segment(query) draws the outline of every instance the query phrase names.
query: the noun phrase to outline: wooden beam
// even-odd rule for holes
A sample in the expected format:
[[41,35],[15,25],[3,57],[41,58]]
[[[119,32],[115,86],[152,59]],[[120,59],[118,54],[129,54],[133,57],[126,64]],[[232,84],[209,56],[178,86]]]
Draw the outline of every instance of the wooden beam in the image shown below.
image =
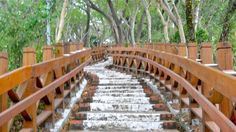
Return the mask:
[[[7,53],[3,52],[1,52],[0,55],[0,75],[6,73],[8,69],[8,57]],[[0,112],[1,112],[7,109],[8,107],[8,98],[7,93],[2,93],[4,94],[0,94]],[[7,122],[0,127],[0,132],[8,132],[8,122]],[[1,86],[1,89],[3,89],[5,88]]]
[[[24,130],[26,128],[31,128],[35,132],[37,131],[37,103],[35,102],[26,109],[26,110],[29,114],[31,117],[31,121],[24,121],[23,126]],[[32,65],[36,63],[36,53],[34,48],[24,48],[23,51],[23,64],[24,66],[28,65]],[[35,92],[36,88],[36,78],[32,78],[30,79],[29,80],[27,86],[25,89],[26,90],[22,90],[23,94],[22,98],[25,98],[31,95]]]

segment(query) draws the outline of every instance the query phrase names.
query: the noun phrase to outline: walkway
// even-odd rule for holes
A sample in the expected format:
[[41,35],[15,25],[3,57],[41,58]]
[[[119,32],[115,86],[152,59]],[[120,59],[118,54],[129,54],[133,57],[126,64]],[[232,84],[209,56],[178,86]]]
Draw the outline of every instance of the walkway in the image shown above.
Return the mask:
[[83,96],[83,101],[80,102],[80,108],[79,112],[75,114],[75,120],[70,121],[71,126],[71,130],[76,130],[80,129],[89,130],[112,131],[146,131],[155,130],[176,131],[176,123],[172,119],[172,115],[168,111],[167,107],[163,103],[158,94],[154,94],[145,84],[144,82],[140,80],[129,75],[112,70],[106,69],[105,67],[112,64],[111,59],[104,62],[100,62],[91,66],[87,66],[84,70],[88,72],[97,75],[99,79],[99,83],[97,87],[93,88],[96,89],[93,97],[90,100],[87,95],[87,97]]

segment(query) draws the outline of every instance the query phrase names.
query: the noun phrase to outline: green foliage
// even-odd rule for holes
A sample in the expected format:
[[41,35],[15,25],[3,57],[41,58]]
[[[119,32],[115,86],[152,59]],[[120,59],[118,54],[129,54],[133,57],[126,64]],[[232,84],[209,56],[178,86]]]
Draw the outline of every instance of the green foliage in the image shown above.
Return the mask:
[[196,32],[196,37],[197,43],[207,42],[209,40],[209,36],[207,30],[206,30],[202,28],[198,28]]
[[180,42],[180,38],[179,33],[177,30],[172,37],[170,39],[171,42],[178,43]]

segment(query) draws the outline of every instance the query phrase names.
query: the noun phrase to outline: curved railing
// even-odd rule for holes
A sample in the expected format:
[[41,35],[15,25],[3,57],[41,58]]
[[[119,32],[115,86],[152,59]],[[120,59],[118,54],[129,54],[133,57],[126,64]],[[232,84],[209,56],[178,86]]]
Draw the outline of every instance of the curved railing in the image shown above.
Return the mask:
[[132,71],[137,74],[144,73],[151,76],[160,82],[161,85],[171,92],[173,96],[179,99],[180,107],[189,108],[191,111],[191,117],[197,117],[202,121],[204,130],[219,131],[236,131],[236,126],[232,123],[230,119],[231,115],[227,115],[228,113],[232,114],[234,112],[233,105],[235,101],[236,93],[236,78],[232,76],[228,75],[223,72],[219,70],[214,68],[208,67],[198,62],[188,58],[178,55],[157,50],[154,50],[146,48],[136,48],[132,47],[128,48],[120,47],[112,48],[108,50],[109,54],[113,56],[113,62],[114,66],[126,71]]
[[[43,51],[43,55],[44,61],[41,63],[35,64],[36,60],[35,50],[32,48],[28,48],[24,49],[23,62],[24,66],[20,68],[10,72],[0,75],[0,103],[1,107],[0,120],[0,131],[9,131],[9,127],[12,123],[15,116],[20,115],[22,116],[23,120],[22,130],[37,131],[38,127],[47,121],[51,122],[53,126],[54,125],[56,109],[60,108],[63,109],[64,107],[64,102],[72,97],[74,93],[78,90],[78,85],[81,83],[84,76],[83,68],[90,63],[98,60],[104,58],[104,48],[100,47],[95,49],[82,49],[81,46],[73,45],[66,46],[62,45],[56,45],[54,50],[56,54],[53,54],[53,47],[48,46],[44,47]],[[7,66],[7,55],[3,53],[4,54],[0,54],[0,64],[1,62],[0,72],[3,73],[5,67],[6,72]],[[44,108],[40,108],[40,104],[44,103],[43,104]],[[54,59],[53,56],[58,56]]]

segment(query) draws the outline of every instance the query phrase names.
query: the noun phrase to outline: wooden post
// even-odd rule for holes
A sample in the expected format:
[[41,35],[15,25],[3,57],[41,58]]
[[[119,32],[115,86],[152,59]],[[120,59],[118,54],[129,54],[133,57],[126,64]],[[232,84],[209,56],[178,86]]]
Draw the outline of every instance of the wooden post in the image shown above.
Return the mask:
[[76,51],[77,49],[76,44],[72,42],[69,44],[70,48],[70,52]]
[[219,43],[217,46],[217,63],[220,69],[223,70],[232,70],[233,68],[233,57],[232,46],[228,43]]
[[197,57],[197,47],[196,43],[189,43],[188,48],[188,58],[193,60],[196,61]]
[[64,54],[69,54],[70,52],[70,44],[67,42],[63,44],[64,48]]
[[[6,73],[8,68],[8,57],[7,53],[1,52],[0,55],[0,75]],[[0,112],[1,112],[7,109],[8,105],[8,97],[7,93],[3,93],[5,94],[0,95]],[[0,132],[8,132],[8,123],[6,123],[0,127]]]
[[[30,115],[32,119],[32,121],[24,121],[24,123],[23,127],[26,128],[32,128],[34,132],[38,131],[37,130],[36,117],[37,119],[37,107],[36,103],[32,105],[26,109],[27,111]],[[36,56],[35,49],[33,48],[24,48],[23,51],[23,64],[24,66],[31,65],[36,63]],[[33,78],[29,80],[28,79],[28,83],[26,88],[23,94],[23,97],[22,98],[28,97],[29,96],[36,91],[35,88],[36,84],[36,80]]]
[[[79,45],[79,50],[83,49],[84,48],[84,44],[80,42]],[[119,46],[121,46],[120,44]]]
[[[52,114],[49,119],[53,126],[54,124],[54,116],[55,118],[54,113],[55,115],[54,108],[54,91],[50,93],[46,96],[48,97],[50,101],[50,105],[46,105],[45,110],[51,111],[52,113]],[[50,46],[44,46],[43,49],[43,61],[47,61],[53,59],[53,54],[52,47]],[[44,76],[43,74],[43,81],[44,79],[43,86],[45,86],[51,83],[52,81],[53,83],[53,77],[54,73],[52,71],[48,73],[47,72]]]
[[213,63],[212,48],[211,44],[207,43],[203,43],[200,50],[200,57],[203,64],[212,64]]
[[52,47],[50,46],[44,46],[43,49],[43,61],[45,61],[53,59],[53,54]]
[[178,55],[183,56],[187,56],[187,50],[186,52],[187,48],[185,44],[179,44],[177,47],[178,51]]
[[[61,43],[57,43],[55,47],[56,47],[56,52],[55,57],[58,58],[56,57],[60,57],[64,56],[65,52],[66,54],[66,50],[63,44]],[[56,94],[57,94],[56,97],[58,97],[54,100],[62,100],[64,99],[64,84],[63,84],[58,88],[55,90],[57,91]],[[61,77],[61,75],[62,77],[65,71],[66,67],[61,67],[56,69],[55,70],[55,74],[57,79]],[[64,108],[64,102],[62,101],[61,105],[59,105],[59,107]]]
[[24,48],[23,51],[23,66],[32,65],[36,63],[36,53],[34,48]]
[[[200,55],[201,63],[204,64],[211,64],[213,63],[213,59],[212,46],[210,43],[202,43],[200,50]],[[218,104],[218,100],[220,100],[219,96],[215,96],[218,95],[218,92],[214,90],[212,90],[212,87],[206,84],[208,83],[204,82],[203,82],[201,83],[202,87],[201,89],[204,96],[215,105],[217,102]],[[209,131],[209,129],[205,126],[205,122],[210,120],[208,116],[204,111],[203,113],[203,121],[204,123],[203,127],[204,131]]]
[[56,53],[55,52],[55,57],[60,57],[64,55],[64,47],[62,43],[59,43],[55,45]]
[[176,44],[171,44],[171,53],[175,54],[175,56],[178,52],[176,46]]
[[[222,43],[224,42],[220,42],[217,46],[217,62],[220,69],[221,70],[233,70],[233,56],[232,47],[228,42]],[[220,109],[225,115],[226,116],[229,118],[232,116],[233,110],[233,102],[228,98],[224,96],[222,101],[220,105]],[[235,112],[234,114],[236,114]]]
[[171,51],[171,43],[170,45],[169,43],[165,45],[165,52],[169,53],[173,53]]

